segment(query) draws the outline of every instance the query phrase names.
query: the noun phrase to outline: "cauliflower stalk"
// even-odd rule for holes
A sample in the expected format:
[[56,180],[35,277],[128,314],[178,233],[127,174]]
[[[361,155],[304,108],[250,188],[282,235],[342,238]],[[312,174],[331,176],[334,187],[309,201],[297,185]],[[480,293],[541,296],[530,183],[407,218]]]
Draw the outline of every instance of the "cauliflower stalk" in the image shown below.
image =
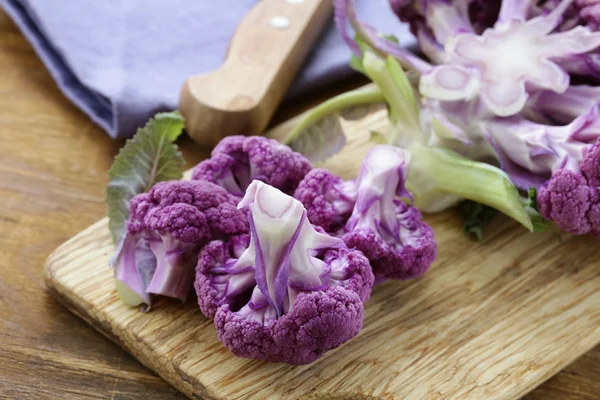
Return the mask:
[[214,319],[220,340],[237,356],[294,364],[310,363],[327,351],[340,345],[355,336],[362,326],[363,304],[369,297],[374,278],[368,260],[358,250],[350,250],[341,239],[333,237],[313,227],[307,219],[307,212],[300,202],[277,189],[259,181],[252,181],[238,208],[248,208],[250,233],[223,241],[213,241],[205,247],[199,258],[195,286],[200,307],[206,316]]

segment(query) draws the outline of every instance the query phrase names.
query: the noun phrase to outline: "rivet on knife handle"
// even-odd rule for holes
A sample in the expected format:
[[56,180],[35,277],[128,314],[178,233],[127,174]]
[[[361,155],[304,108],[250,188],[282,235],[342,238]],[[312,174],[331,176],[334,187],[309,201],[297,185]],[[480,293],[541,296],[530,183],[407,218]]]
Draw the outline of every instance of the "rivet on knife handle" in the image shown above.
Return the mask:
[[330,19],[332,8],[332,0],[261,0],[246,16],[238,27],[231,42],[226,60],[220,69],[210,73],[190,77],[183,86],[180,98],[179,109],[185,118],[187,131],[198,142],[212,146],[225,136],[235,134],[258,134],[264,130],[323,28]]

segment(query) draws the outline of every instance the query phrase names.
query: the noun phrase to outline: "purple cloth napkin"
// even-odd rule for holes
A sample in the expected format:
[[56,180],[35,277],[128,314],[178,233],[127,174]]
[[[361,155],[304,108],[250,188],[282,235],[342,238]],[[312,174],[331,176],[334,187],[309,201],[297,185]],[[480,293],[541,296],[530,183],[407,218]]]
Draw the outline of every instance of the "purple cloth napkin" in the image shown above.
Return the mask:
[[[0,4],[29,40],[65,95],[108,133],[113,137],[129,137],[153,115],[160,110],[174,110],[177,106],[180,88],[187,77],[216,69],[221,65],[231,36],[239,22],[257,0],[60,0],[0,0]],[[352,73],[348,66],[350,52],[343,43],[332,22],[326,29],[296,80],[288,96],[294,96],[328,83],[347,77]],[[391,12],[387,0],[357,0],[357,10],[362,19],[375,25],[383,32],[395,34],[405,46],[412,45],[414,41],[407,28],[399,22]]]

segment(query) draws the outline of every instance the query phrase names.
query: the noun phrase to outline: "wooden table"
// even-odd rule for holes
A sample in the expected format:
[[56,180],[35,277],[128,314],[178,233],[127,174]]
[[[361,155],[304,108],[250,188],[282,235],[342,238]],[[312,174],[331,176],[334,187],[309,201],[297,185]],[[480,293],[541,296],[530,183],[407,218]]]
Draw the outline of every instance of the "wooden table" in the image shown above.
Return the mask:
[[[60,244],[105,215],[104,191],[107,181],[106,171],[123,141],[113,141],[76,108],[61,94],[30,46],[7,16],[0,11],[0,399],[126,399],[163,400],[184,398],[165,382],[54,301],[45,290],[42,271],[45,258]],[[540,399],[552,400],[600,399],[600,345],[525,398],[529,400]],[[191,166],[207,156],[209,151],[184,138],[179,145]],[[278,114],[280,121],[297,109]],[[325,97],[332,92],[325,91],[319,97]]]

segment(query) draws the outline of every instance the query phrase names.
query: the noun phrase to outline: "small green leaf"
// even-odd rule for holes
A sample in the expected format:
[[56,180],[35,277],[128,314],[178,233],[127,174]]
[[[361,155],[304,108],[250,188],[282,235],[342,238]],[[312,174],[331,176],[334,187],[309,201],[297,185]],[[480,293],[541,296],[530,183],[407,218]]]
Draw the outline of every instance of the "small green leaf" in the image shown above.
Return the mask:
[[135,195],[148,191],[156,182],[181,178],[184,161],[176,146],[173,142],[182,134],[184,126],[184,119],[177,111],[168,113],[160,113],[148,122],[144,128],[139,129],[134,137],[128,140],[116,157],[109,171],[109,183],[106,190],[106,200],[108,207],[109,227],[114,243],[118,246],[121,241],[127,218],[129,214],[129,202]]
[[528,196],[526,204],[531,208],[535,210],[536,211],[538,211],[537,196],[537,190],[533,187],[531,187],[528,192]]
[[352,54],[349,64],[351,68],[360,73],[365,74],[366,74],[362,64],[362,57],[357,56]]
[[535,214],[530,216],[533,226],[533,232],[545,232],[549,230],[552,226],[552,223],[544,218],[538,213]]
[[350,61],[350,67],[366,76],[366,74],[363,65],[363,55],[366,49],[368,49],[368,45],[359,37],[355,35],[355,41],[361,50],[361,55],[352,55]]
[[538,209],[537,196],[537,190],[533,187],[531,187],[528,192],[528,196],[524,202],[524,206],[526,210],[529,214],[533,225],[533,232],[545,232],[552,227],[552,223],[541,216]]
[[388,144],[387,137],[388,136],[379,131],[371,130],[370,133],[370,142],[376,144]]
[[399,45],[400,44],[399,40],[395,35],[391,34],[379,34],[380,37],[393,43],[397,45]]
[[460,206],[463,218],[463,228],[466,235],[472,238],[474,238],[481,242],[483,241],[483,233],[485,229],[493,220],[498,214],[497,210],[493,208],[471,200],[463,201]]

